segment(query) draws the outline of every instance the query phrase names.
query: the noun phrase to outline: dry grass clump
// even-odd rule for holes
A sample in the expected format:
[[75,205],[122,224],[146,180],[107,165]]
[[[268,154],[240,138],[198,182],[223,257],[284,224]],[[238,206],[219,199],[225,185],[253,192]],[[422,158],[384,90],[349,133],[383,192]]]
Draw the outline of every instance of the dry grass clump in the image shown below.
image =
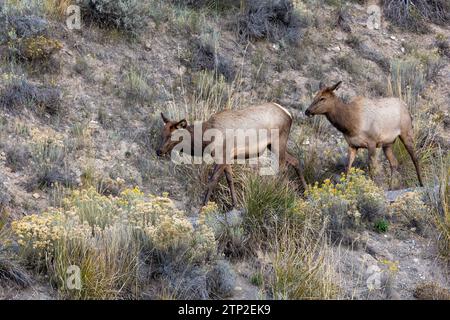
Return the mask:
[[217,75],[221,75],[229,82],[233,81],[236,75],[236,74],[230,60],[219,54],[218,55],[217,49],[212,44],[207,42],[203,42],[199,40],[195,40],[192,44],[191,54],[190,55],[188,65],[195,71],[201,71],[205,70],[214,71]]
[[104,0],[82,0],[80,3],[82,13],[85,21],[90,21],[103,28],[110,28],[125,32],[134,36],[136,36],[144,30],[148,23],[149,1],[131,0],[118,0],[114,1]]
[[420,0],[412,1],[408,0],[404,1],[392,0],[383,0],[383,11],[386,18],[396,25],[406,30],[414,32],[423,33],[427,32],[429,29],[427,22],[432,22],[438,24],[444,25],[450,21],[450,4],[445,0]]
[[[436,54],[429,54],[415,51],[414,55],[408,57],[402,60],[394,60],[391,64],[391,75],[388,84],[388,95],[399,97],[406,103],[412,116],[414,129],[414,138],[416,151],[422,168],[422,171],[426,177],[431,169],[431,159],[436,150],[438,143],[437,137],[441,121],[438,118],[429,116],[436,104],[433,100],[425,102],[422,98],[424,92],[427,86],[427,82],[435,79],[438,75],[442,61]],[[401,182],[406,185],[410,185],[418,182],[410,159],[406,150],[401,142],[397,140],[394,145],[394,152],[400,164],[399,169],[401,176]]]
[[218,12],[222,12],[226,10],[234,8],[238,8],[246,2],[241,0],[171,0],[171,2],[177,5],[181,5],[197,9],[205,8],[211,10]]
[[422,199],[422,195],[416,192],[408,192],[398,198],[394,203],[390,205],[390,208],[393,220],[400,223],[409,230],[412,229],[419,234],[424,235],[427,227],[429,224],[429,217],[431,213],[430,208],[426,205]]
[[20,111],[24,108],[29,108],[41,114],[57,115],[62,109],[61,89],[54,86],[36,85],[26,80],[23,79],[13,78],[0,93],[0,106],[12,111]]
[[421,282],[415,289],[414,292],[414,297],[419,300],[450,300],[450,291],[447,289],[443,288],[436,283]]
[[295,225],[287,224],[281,227],[279,231],[275,236],[276,240],[271,242],[271,248],[269,255],[269,260],[272,265],[272,270],[267,277],[267,285],[270,295],[275,299],[300,300],[313,300],[336,299],[339,295],[340,290],[337,282],[335,270],[333,268],[334,264],[332,255],[326,244],[326,239],[323,229],[310,229],[306,228],[300,229]]
[[262,244],[272,237],[272,233],[277,227],[282,225],[288,220],[298,220],[299,225],[303,217],[304,211],[309,210],[306,204],[297,197],[295,190],[295,185],[282,176],[277,177],[253,175],[249,175],[244,183],[243,196],[243,200],[245,213],[244,218],[244,226],[251,237],[251,241],[256,245]]
[[245,7],[237,17],[236,26],[237,35],[242,40],[252,40],[267,39],[271,41],[285,41],[290,44],[298,44],[301,37],[301,28],[306,27],[309,20],[303,18],[295,8],[291,0],[281,0],[277,1],[265,0],[260,1],[248,1],[245,5]]
[[155,94],[155,90],[152,85],[150,79],[146,75],[145,70],[139,69],[133,66],[125,72],[122,80],[124,84],[124,90],[125,98],[128,104],[152,105],[154,101]]
[[327,253],[326,234],[318,211],[315,205],[298,197],[293,189],[292,184],[283,177],[267,177],[249,176],[244,191],[245,214],[243,221],[243,226],[249,238],[247,246],[252,250],[254,254],[259,252],[259,262],[263,271],[262,285],[273,299],[330,299],[336,297],[338,290],[335,283],[333,265],[329,260],[331,256]]
[[394,96],[400,97],[407,103],[410,108],[414,108],[416,105],[420,95],[423,91],[426,85],[425,72],[420,62],[416,59],[410,57],[410,58],[402,60],[395,60],[391,62],[390,79],[390,88],[389,88]]
[[57,185],[68,187],[72,187],[76,185],[76,181],[74,173],[68,164],[67,153],[67,149],[63,142],[45,134],[42,135],[38,134],[33,137],[30,148],[31,154],[32,172],[30,172],[29,178],[25,186],[28,191],[33,191],[38,188],[42,189],[51,188]]
[[0,287],[4,284],[11,284],[16,285],[23,288],[27,287],[31,285],[32,281],[28,273],[23,268],[18,260],[0,241]]
[[7,145],[5,153],[6,153],[6,165],[10,168],[15,172],[25,169],[28,165],[31,158],[31,153],[27,144],[14,143]]
[[7,188],[4,184],[3,179],[4,179],[3,175],[0,175],[0,230],[2,226],[3,228],[2,216],[5,209],[9,204],[11,200],[11,196]]
[[[215,255],[216,245],[212,231],[204,225],[194,228],[182,212],[176,209],[171,200],[165,197],[145,196],[138,188],[127,189],[118,197],[101,196],[93,187],[85,190],[75,191],[65,200],[62,208],[51,208],[43,214],[28,216],[12,223],[12,229],[21,248],[22,254],[33,267],[46,271],[63,296],[78,299],[101,299],[125,297],[139,297],[140,289],[138,275],[142,268],[149,268],[154,275],[169,276],[158,266],[187,266],[205,262]],[[70,266],[78,266],[80,271],[81,288],[74,289],[67,286],[70,276],[67,272]]]
[[442,154],[442,150],[439,150],[436,157],[433,161],[433,171],[432,171],[436,185],[434,189],[427,192],[430,204],[433,210],[433,220],[439,232],[438,245],[442,257],[448,261],[450,261],[450,188],[449,184],[450,182],[450,156]]
[[55,18],[61,19],[66,18],[67,8],[68,10],[69,6],[74,4],[72,0],[44,0],[42,4],[45,13],[49,16]]
[[222,236],[218,241],[227,244],[225,253],[234,257],[242,255],[255,259],[255,263],[261,265],[261,272],[258,277],[258,284],[269,297],[276,299],[328,299],[335,298],[338,293],[333,265],[329,260],[331,256],[327,253],[327,243],[319,211],[310,203],[298,197],[292,183],[282,176],[267,176],[261,177],[253,173],[247,173],[243,179],[242,200],[244,211],[241,216],[235,212],[230,212],[220,215],[220,211],[216,205],[210,203],[202,212],[206,224],[212,226],[216,233]]

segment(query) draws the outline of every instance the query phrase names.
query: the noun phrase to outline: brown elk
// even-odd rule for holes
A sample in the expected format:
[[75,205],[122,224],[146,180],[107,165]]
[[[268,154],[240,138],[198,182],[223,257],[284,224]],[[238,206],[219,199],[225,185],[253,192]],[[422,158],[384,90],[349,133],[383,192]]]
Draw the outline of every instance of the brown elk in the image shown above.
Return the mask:
[[[219,144],[226,148],[226,144],[231,142],[233,146],[230,159],[249,159],[258,157],[267,149],[271,150],[278,158],[280,166],[284,167],[286,163],[294,167],[301,181],[303,187],[306,188],[306,183],[303,176],[303,172],[299,162],[294,156],[287,152],[287,143],[292,123],[292,116],[286,109],[279,105],[274,103],[267,103],[261,105],[249,107],[244,109],[223,111],[212,116],[206,121],[201,123],[202,134],[197,136],[194,132],[195,125],[189,125],[185,119],[178,121],[173,121],[169,119],[161,113],[164,124],[162,131],[160,147],[157,150],[157,155],[162,156],[171,152],[180,141],[172,141],[172,137],[175,132],[180,129],[185,129],[189,134],[190,142],[193,147],[197,142],[201,147],[202,156],[211,141],[206,141],[204,134],[208,129],[214,129],[222,132],[224,138],[226,130],[271,130],[275,129],[278,133],[278,139],[276,144],[270,136],[264,138],[258,137],[258,140],[252,142],[246,139],[244,147],[234,147],[234,141],[237,136],[226,137],[229,141],[220,141]],[[231,165],[222,159],[215,159],[216,161],[209,179],[206,193],[203,200],[203,206],[207,203],[220,178],[225,175],[231,195],[233,207],[235,207],[237,201],[233,181]],[[194,155],[194,148],[191,148],[191,155]],[[199,139],[200,137],[201,141],[194,141]]]
[[357,97],[349,103],[344,103],[341,99],[336,96],[334,92],[338,89],[342,82],[342,80],[333,86],[323,88],[318,92],[313,101],[305,113],[308,116],[319,115],[324,114],[332,125],[338,129],[343,135],[349,146],[348,153],[348,162],[347,173],[350,169],[357,154],[358,149],[363,148],[368,149],[369,169],[371,176],[376,168],[376,148],[382,147],[385,155],[390,164],[391,173],[389,186],[392,188],[392,177],[394,173],[398,168],[398,162],[393,153],[393,145],[398,136],[402,141],[408,152],[414,164],[420,185],[423,186],[419,164],[415,152],[414,148],[412,119],[405,103],[397,98],[392,98],[370,99],[362,97]]

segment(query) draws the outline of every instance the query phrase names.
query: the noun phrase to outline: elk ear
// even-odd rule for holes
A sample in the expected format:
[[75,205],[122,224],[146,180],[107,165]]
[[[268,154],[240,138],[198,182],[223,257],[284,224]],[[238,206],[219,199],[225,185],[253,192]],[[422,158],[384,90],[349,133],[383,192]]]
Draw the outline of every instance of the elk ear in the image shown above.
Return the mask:
[[184,119],[180,121],[175,125],[176,130],[177,129],[185,129],[187,126],[188,125],[186,120]]
[[161,111],[161,117],[163,121],[165,124],[169,122],[170,121]]
[[333,91],[337,90],[340,86],[342,83],[342,81],[340,81],[338,82],[333,86],[329,88],[331,89],[329,90]]
[[325,88],[326,87],[324,83],[325,82],[320,81],[319,84],[319,90],[321,90]]

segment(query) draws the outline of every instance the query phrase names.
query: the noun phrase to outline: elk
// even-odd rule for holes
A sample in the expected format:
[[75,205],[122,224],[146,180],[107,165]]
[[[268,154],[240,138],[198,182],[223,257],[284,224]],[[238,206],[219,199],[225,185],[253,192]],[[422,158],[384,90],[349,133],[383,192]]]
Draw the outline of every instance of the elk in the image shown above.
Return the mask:
[[392,178],[394,173],[398,168],[398,162],[393,153],[393,143],[399,137],[409,154],[414,164],[420,186],[423,186],[421,172],[414,148],[412,120],[406,104],[398,98],[392,98],[370,99],[362,97],[356,97],[350,103],[345,103],[335,95],[335,91],[341,86],[341,81],[330,87],[322,88],[316,95],[311,104],[305,112],[306,116],[325,115],[331,124],[342,133],[348,144],[348,160],[347,173],[351,168],[359,148],[364,148],[368,149],[369,172],[372,177],[376,166],[376,149],[381,147],[390,165],[391,172],[389,184],[390,190],[392,187]]
[[[238,110],[227,110],[213,115],[206,121],[201,123],[202,135],[194,134],[195,125],[189,125],[185,119],[178,121],[169,120],[162,112],[161,115],[164,125],[162,129],[160,145],[157,150],[157,156],[164,156],[171,152],[181,141],[172,138],[177,130],[183,129],[187,131],[192,147],[197,143],[201,148],[202,156],[208,152],[207,147],[212,141],[206,139],[204,134],[211,128],[223,133],[223,141],[213,141],[225,149],[228,142],[232,144],[230,159],[247,159],[256,158],[267,149],[271,151],[277,156],[279,165],[284,168],[287,163],[294,168],[301,181],[302,185],[306,190],[306,184],[299,161],[287,151],[287,143],[292,123],[292,116],[286,109],[276,103],[267,103]],[[212,193],[224,173],[225,175],[231,195],[233,208],[237,202],[233,181],[231,164],[221,159],[217,155],[212,154],[215,163],[208,181],[207,188],[203,201],[203,205],[207,204]],[[259,137],[256,141],[245,140],[244,146],[234,146],[235,136],[226,136],[225,131],[243,130],[269,130],[275,129],[278,133],[278,139],[275,144],[271,136],[263,138]],[[191,148],[191,154],[193,157],[195,148]]]

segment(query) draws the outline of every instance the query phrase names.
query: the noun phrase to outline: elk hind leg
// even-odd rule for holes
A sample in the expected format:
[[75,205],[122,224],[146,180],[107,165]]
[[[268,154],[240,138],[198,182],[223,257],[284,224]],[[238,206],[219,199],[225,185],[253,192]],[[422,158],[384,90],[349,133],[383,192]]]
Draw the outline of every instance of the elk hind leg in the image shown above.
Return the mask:
[[296,173],[300,179],[303,189],[306,190],[307,186],[304,176],[304,172],[303,169],[300,164],[299,160],[295,157],[287,152],[286,151],[286,155],[285,155],[287,163],[293,167],[295,169]]
[[390,166],[390,172],[389,189],[392,190],[393,178],[394,173],[397,171],[398,167],[398,162],[393,152],[392,145],[392,144],[388,145],[383,146],[383,150],[386,157],[389,162]]
[[419,165],[414,146],[414,141],[412,137],[412,134],[402,134],[401,133],[400,138],[408,152],[412,160],[415,167],[420,186],[423,187],[423,182],[421,174],[421,170]]
[[209,179],[207,187],[207,190],[204,197],[203,204],[203,206],[207,204],[213,191],[217,185],[219,180],[221,177],[224,171],[225,166],[223,165],[215,164],[213,170],[213,171]]
[[233,179],[232,174],[232,170],[231,165],[227,165],[224,170],[227,181],[230,191],[232,200],[232,204],[233,208],[235,208],[237,203],[237,199],[236,197]]

